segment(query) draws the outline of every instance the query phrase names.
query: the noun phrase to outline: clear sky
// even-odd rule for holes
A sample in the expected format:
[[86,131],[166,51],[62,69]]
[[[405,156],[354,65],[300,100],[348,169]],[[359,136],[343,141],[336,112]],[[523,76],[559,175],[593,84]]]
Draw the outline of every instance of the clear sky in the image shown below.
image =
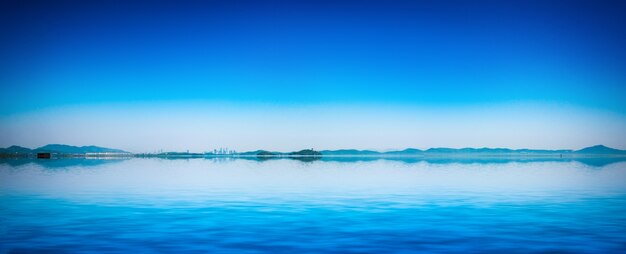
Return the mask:
[[599,143],[626,150],[626,1],[231,1],[6,1],[0,2],[0,146],[17,145],[35,147],[51,143],[106,146],[140,152],[162,149],[203,151],[225,146],[237,150],[260,149],[287,150],[306,148],[326,149],[345,148],[375,149],[484,146],[575,149]]

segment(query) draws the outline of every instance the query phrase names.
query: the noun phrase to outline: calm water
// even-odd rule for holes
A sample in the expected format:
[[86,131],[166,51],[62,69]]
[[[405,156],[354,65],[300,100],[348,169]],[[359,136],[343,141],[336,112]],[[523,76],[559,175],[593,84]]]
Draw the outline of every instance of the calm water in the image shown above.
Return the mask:
[[56,160],[44,161],[0,160],[0,252],[130,252],[297,253],[337,252],[346,253],[478,252],[511,253],[545,252],[617,253],[626,251],[626,162],[600,163],[585,163],[574,161],[430,161],[356,160],[306,162],[286,159],[265,161],[192,159],[188,160],[131,159],[127,160]]

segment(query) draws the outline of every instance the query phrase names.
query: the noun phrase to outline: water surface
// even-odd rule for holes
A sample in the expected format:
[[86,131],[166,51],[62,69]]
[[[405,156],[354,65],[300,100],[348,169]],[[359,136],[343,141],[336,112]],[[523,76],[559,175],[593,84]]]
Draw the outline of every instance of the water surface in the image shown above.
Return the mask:
[[131,251],[152,252],[275,253],[341,253],[484,252],[516,253],[541,252],[606,253],[626,252],[626,163],[587,164],[576,161],[502,161],[497,162],[370,160],[333,160],[302,161],[286,159],[261,161],[237,159],[199,159],[179,160],[145,159],[109,160],[60,159],[47,161],[0,161],[0,252],[126,252]]

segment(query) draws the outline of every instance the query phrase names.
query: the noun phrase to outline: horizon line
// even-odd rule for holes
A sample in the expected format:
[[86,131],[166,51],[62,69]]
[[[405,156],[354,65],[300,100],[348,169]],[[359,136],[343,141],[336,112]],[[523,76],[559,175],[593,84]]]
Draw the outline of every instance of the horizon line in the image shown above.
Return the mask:
[[455,147],[437,146],[425,148],[407,147],[403,148],[381,149],[369,149],[349,148],[327,149],[304,148],[290,151],[267,149],[261,149],[263,148],[248,150],[243,150],[239,151],[236,149],[230,149],[226,147],[216,148],[212,149],[213,151],[208,150],[199,152],[193,151],[186,149],[186,151],[180,151],[160,149],[162,151],[146,152],[130,152],[122,149],[95,145],[83,145],[81,146],[56,143],[52,143],[34,148],[30,148],[25,146],[15,145],[8,146],[4,148],[0,147],[0,149],[7,149],[14,147],[25,148],[31,150],[35,150],[43,148],[47,146],[58,145],[80,148],[87,147],[95,147],[116,150],[120,150],[127,153],[138,154],[181,153],[203,153],[205,154],[214,152],[217,150],[236,153],[243,153],[261,151],[284,153],[289,153],[289,152],[306,150],[323,151],[330,151],[353,150],[362,152],[366,151],[383,153],[392,152],[397,152],[412,149],[423,151],[427,151],[433,149],[454,149],[458,150],[467,149],[503,149],[515,151],[525,150],[546,151],[577,151],[594,147],[601,147],[618,150],[626,151],[626,150],[611,147],[601,144],[586,146],[578,149],[566,148],[553,149],[537,148],[521,148],[499,147],[478,146],[474,147],[469,146],[461,147]]

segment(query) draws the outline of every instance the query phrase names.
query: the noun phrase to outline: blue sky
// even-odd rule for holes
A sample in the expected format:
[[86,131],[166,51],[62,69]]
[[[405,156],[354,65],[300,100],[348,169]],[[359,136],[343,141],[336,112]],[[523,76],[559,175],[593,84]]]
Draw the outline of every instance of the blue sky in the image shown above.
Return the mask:
[[[116,128],[161,128],[172,116],[192,111],[198,113],[192,117],[179,119],[189,125],[209,126],[216,122],[252,128],[271,122],[279,132],[271,134],[277,141],[237,141],[237,134],[218,129],[222,136],[207,136],[200,144],[171,133],[178,131],[162,127],[153,137],[133,141],[141,145],[125,144],[126,135],[110,132],[71,141],[77,145],[108,141],[101,144],[138,150],[156,149],[211,149],[216,146],[230,146],[238,149],[259,148],[289,149],[304,146],[312,142],[307,138],[296,135],[309,122],[290,121],[280,115],[290,115],[294,108],[310,112],[342,112],[341,114],[360,116],[360,125],[346,123],[348,129],[363,129],[363,136],[341,143],[332,137],[350,136],[348,131],[329,128],[338,113],[316,114],[318,129],[308,130],[318,148],[353,146],[358,148],[395,148],[399,146],[500,146],[571,147],[606,143],[626,149],[626,134],[615,129],[626,125],[626,4],[623,1],[4,1],[0,13],[2,35],[0,40],[0,120],[6,135],[0,142],[33,146],[52,142],[68,143],[61,130],[85,125],[81,132],[89,132],[86,114],[102,114],[102,119]],[[441,131],[441,126],[467,124],[467,121],[485,122],[485,129],[511,123],[510,115],[526,115],[525,122],[514,122],[523,126],[545,126],[532,133],[534,142],[520,142],[516,129],[497,138],[485,136],[482,143],[472,141],[475,132],[459,130]],[[395,131],[365,124],[380,122],[381,116],[403,112],[404,116],[392,119],[396,128],[407,128],[408,143],[392,141],[380,132]],[[170,112],[169,116],[156,114],[150,123],[130,120],[112,114],[118,107],[131,119],[156,109]],[[25,129],[54,129],[41,118],[54,122],[59,131],[35,139],[21,131]],[[549,122],[539,116],[566,112],[580,120]],[[231,112],[231,117],[208,118],[190,107]],[[417,135],[409,131],[432,132],[434,137],[459,136],[456,143]],[[554,141],[544,136],[559,136],[556,126],[573,128],[570,135]],[[431,129],[421,128],[407,119],[414,117],[433,124]],[[236,125],[243,121],[232,116],[260,117],[249,124]],[[460,116],[463,112],[484,112],[471,121]],[[292,141],[278,141],[281,135],[293,136]],[[208,135],[201,130],[191,130],[195,136]],[[64,119],[74,125],[49,119]]]

